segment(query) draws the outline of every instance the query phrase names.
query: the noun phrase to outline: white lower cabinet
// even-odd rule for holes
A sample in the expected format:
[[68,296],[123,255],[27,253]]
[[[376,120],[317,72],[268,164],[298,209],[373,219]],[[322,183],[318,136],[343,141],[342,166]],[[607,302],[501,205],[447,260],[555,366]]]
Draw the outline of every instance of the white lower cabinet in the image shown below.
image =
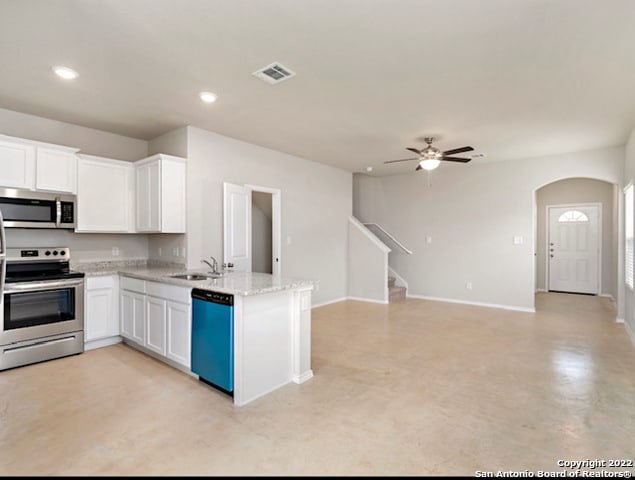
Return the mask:
[[166,302],[164,299],[148,296],[146,299],[147,317],[146,322],[146,339],[145,346],[149,349],[164,356],[166,355]]
[[[93,342],[97,340],[112,339],[120,342],[119,314],[118,275],[110,275],[108,276],[86,277],[85,282],[84,323],[85,343]],[[98,342],[95,346],[103,346],[110,343]]]
[[191,358],[190,354],[191,348],[191,304],[169,301],[167,303],[167,333],[168,331],[167,357],[179,363],[190,369]]
[[190,288],[182,287],[121,276],[121,336],[161,356],[189,369],[190,365],[191,325],[191,309]]
[[121,290],[120,297],[121,310],[120,314],[121,334],[123,337],[143,345],[145,334],[145,294],[127,290]]

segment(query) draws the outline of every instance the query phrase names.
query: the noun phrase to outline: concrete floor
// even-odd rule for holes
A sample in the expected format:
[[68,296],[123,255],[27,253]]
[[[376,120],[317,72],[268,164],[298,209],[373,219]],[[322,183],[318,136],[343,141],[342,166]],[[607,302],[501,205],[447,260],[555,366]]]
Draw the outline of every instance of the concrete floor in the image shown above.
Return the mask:
[[350,301],[313,309],[313,366],[315,377],[302,385],[291,384],[243,407],[234,407],[229,398],[191,377],[122,344],[0,373],[0,475],[474,475],[476,471],[560,471],[557,460],[632,459],[635,455],[635,348],[621,324],[616,324],[613,305],[608,299],[578,295],[537,294],[537,314],[410,299],[384,306]]

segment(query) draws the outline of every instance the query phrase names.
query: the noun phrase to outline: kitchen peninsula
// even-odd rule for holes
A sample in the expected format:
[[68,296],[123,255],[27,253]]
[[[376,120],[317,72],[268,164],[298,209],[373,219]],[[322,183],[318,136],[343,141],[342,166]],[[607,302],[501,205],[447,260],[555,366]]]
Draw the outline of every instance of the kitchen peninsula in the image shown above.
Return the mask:
[[[110,267],[80,264],[73,268],[85,272],[87,281],[87,309],[91,308],[91,282],[101,282],[107,277],[117,280],[118,306],[115,310],[119,321],[119,333],[125,343],[191,374],[190,367],[191,329],[191,288],[233,295],[234,340],[233,345],[233,403],[242,406],[290,382],[301,383],[311,378],[311,294],[313,282],[305,280],[292,280],[261,273],[229,272],[218,278],[207,278],[200,280],[189,280],[174,276],[186,274],[209,275],[204,271],[188,271],[172,267],[130,266]],[[86,315],[89,323],[96,316]],[[90,333],[90,324],[85,328]]]

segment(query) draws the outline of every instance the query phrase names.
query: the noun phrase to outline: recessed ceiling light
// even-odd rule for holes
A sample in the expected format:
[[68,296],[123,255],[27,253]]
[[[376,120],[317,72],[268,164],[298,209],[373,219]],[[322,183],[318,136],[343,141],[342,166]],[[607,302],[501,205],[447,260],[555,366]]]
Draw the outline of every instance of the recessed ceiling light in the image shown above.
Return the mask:
[[71,80],[76,78],[78,77],[78,73],[74,70],[67,67],[61,66],[54,66],[53,69],[54,73],[60,77],[67,80]]
[[199,95],[202,101],[206,102],[207,103],[213,103],[217,100],[217,96],[213,93],[209,92],[201,92]]
[[367,172],[371,172],[373,171],[373,167],[372,166],[368,166],[367,168],[366,166],[366,170]]

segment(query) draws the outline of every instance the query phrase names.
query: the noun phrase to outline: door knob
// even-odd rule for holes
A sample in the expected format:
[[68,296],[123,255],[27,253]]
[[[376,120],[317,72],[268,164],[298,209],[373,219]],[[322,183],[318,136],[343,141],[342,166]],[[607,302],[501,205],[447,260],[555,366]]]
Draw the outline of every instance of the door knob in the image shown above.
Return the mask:
[[553,243],[551,241],[549,245],[552,246],[555,244]]
[[549,254],[551,255],[549,256],[553,258],[555,256],[553,254]]

